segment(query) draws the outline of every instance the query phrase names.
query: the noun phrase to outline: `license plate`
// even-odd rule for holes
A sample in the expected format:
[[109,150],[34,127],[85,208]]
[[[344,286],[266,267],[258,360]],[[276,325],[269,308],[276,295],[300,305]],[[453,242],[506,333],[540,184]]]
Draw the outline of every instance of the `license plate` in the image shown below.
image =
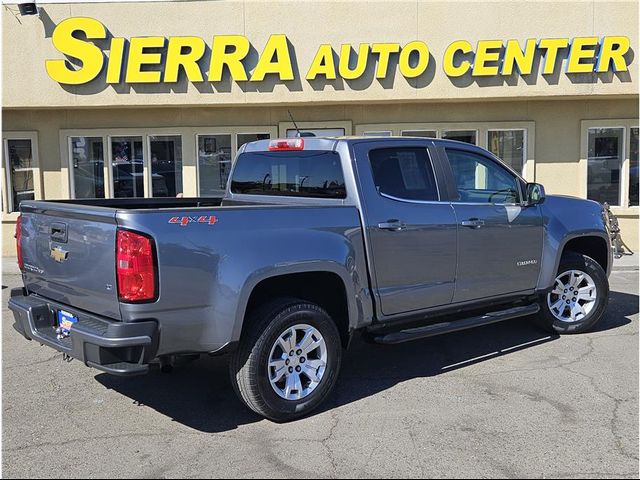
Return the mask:
[[74,325],[78,322],[78,318],[72,314],[62,310],[59,310],[57,313],[58,326],[61,330],[61,333],[68,337],[70,332]]

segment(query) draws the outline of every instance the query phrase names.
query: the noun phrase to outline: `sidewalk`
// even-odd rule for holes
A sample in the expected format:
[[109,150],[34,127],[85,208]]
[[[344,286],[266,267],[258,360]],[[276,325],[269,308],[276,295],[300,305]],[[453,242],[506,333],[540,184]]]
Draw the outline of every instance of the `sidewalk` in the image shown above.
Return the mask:
[[[638,254],[626,255],[619,259],[614,259],[613,271],[637,271],[639,268],[639,263],[638,259],[640,258]],[[17,257],[2,257],[2,275],[19,275],[20,273],[17,263]]]

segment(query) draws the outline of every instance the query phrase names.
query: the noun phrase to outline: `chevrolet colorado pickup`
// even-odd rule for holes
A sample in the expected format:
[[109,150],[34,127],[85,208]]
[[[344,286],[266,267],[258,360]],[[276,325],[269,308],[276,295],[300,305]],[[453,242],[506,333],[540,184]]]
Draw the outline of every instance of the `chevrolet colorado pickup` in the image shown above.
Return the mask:
[[608,301],[608,276],[612,261],[606,214],[598,202],[546,194],[541,184],[529,183],[487,151],[473,145],[438,139],[414,138],[303,138],[253,141],[239,149],[223,198],[109,199],[21,202],[16,237],[24,287],[12,290],[9,304],[18,333],[102,371],[117,375],[146,374],[152,361],[167,365],[178,355],[229,353],[231,380],[240,399],[255,412],[275,421],[288,421],[309,413],[327,398],[337,380],[343,351],[356,331],[377,344],[393,344],[530,315],[543,327],[559,333],[579,333],[591,329],[602,316]]

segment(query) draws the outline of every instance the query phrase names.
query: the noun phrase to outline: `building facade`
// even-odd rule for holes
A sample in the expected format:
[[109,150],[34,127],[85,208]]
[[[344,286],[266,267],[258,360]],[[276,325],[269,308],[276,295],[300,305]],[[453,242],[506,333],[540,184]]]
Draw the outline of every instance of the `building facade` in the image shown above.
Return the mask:
[[247,141],[296,135],[292,116],[299,128],[320,135],[411,135],[449,138],[474,143],[495,153],[530,181],[542,182],[548,193],[573,195],[609,203],[620,222],[623,240],[632,250],[638,249],[638,2],[565,1],[434,2],[430,1],[340,2],[204,1],[70,2],[39,1],[39,16],[21,16],[16,5],[6,5],[3,17],[3,106],[2,219],[4,256],[16,254],[13,239],[17,206],[22,199],[44,199],[179,196],[213,196],[222,194],[236,150]]

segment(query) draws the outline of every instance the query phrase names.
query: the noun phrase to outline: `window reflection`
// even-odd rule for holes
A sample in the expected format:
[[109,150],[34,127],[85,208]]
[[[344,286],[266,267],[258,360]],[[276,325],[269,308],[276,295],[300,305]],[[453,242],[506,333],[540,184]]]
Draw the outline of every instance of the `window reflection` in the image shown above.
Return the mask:
[[35,197],[33,168],[35,167],[33,159],[31,139],[10,139],[6,141],[8,154],[11,195],[11,204],[14,211],[18,210],[19,205],[22,200],[34,200]]
[[150,136],[150,158],[152,181],[152,197],[171,197],[182,196],[183,192],[182,173],[182,151],[181,138],[178,134],[174,136]]
[[103,142],[101,137],[71,137],[71,149],[73,172],[75,198],[79,199],[86,198],[104,198],[105,194],[104,183],[104,171]]
[[623,128],[594,128],[589,130],[588,141],[588,181],[587,198],[603,203],[607,202],[610,205],[619,205],[620,193],[620,172],[622,161],[622,150]]
[[494,130],[488,132],[488,150],[490,151],[517,172],[522,175],[524,163],[524,150],[525,134],[524,130]]
[[198,156],[199,178],[199,188],[200,196],[219,196],[224,194],[228,177],[231,169],[231,134],[219,134],[217,135],[202,135],[198,136]]
[[111,137],[112,174],[114,189],[114,197],[144,197],[143,162],[143,146],[142,137]]

